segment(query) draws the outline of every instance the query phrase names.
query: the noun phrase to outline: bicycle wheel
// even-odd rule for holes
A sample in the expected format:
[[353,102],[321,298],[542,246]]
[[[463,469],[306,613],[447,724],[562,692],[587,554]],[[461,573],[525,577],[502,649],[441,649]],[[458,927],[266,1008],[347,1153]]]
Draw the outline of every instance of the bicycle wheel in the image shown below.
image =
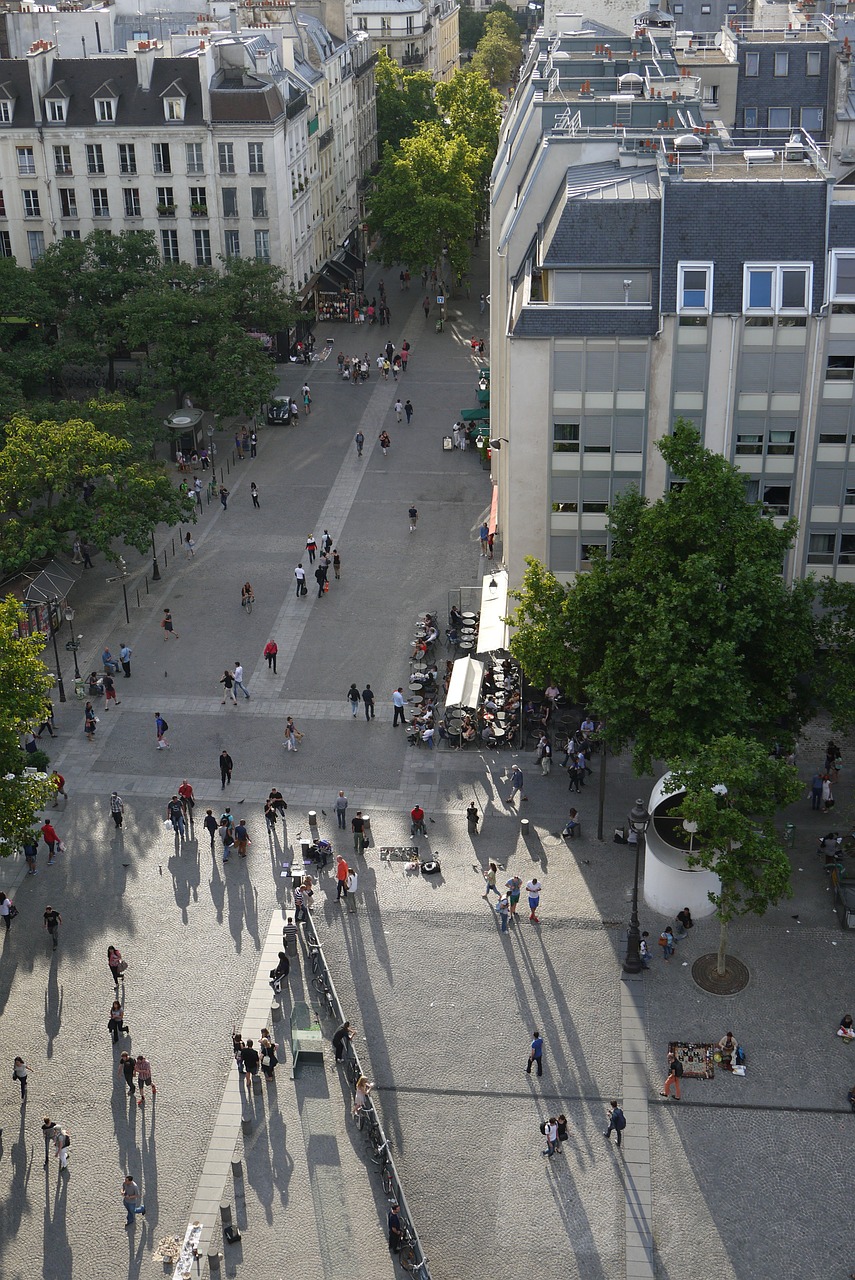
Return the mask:
[[312,982],[313,987],[320,993],[326,995],[330,993],[323,973],[319,973],[317,976],[313,977]]
[[414,1273],[416,1268],[416,1259],[415,1250],[408,1240],[402,1247],[398,1256],[400,1264],[403,1270],[409,1273]]
[[248,597],[246,601],[246,611],[249,616],[252,612],[254,601],[253,597]]
[[388,1198],[394,1199],[395,1195],[394,1188],[394,1178],[390,1167],[387,1163],[381,1174],[381,1182],[384,1193]]
[[366,1122],[366,1116],[364,1108],[359,1107],[354,1114],[354,1117],[357,1128],[361,1131],[364,1127]]
[[320,948],[316,945],[310,943],[311,962],[313,974],[318,974],[322,967],[322,964]]
[[345,1061],[345,1072],[348,1079],[352,1084],[355,1084],[360,1072],[354,1057],[348,1057]]

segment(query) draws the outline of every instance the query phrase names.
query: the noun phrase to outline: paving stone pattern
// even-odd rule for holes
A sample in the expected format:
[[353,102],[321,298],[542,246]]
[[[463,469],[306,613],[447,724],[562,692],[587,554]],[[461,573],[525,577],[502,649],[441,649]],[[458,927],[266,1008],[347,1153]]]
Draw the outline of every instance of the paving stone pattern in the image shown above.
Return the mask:
[[[477,527],[489,506],[490,486],[475,454],[443,453],[440,442],[460,408],[473,402],[476,373],[467,338],[480,330],[476,299],[487,281],[484,261],[468,302],[438,336],[420,314],[420,292],[391,293],[392,329],[333,331],[346,354],[409,337],[414,354],[400,388],[416,406],[411,428],[393,421],[394,383],[353,388],[338,381],[334,359],[310,370],[314,413],[295,428],[264,428],[257,459],[232,464],[224,431],[217,465],[228,466],[229,508],[203,507],[194,560],[172,559],[148,595],[130,579],[131,625],[101,563],[83,576],[74,600],[84,672],[127,637],[134,650],[132,680],[118,679],[121,707],[102,712],[94,745],[83,740],[81,703],[56,708],[61,737],[47,748],[68,780],[68,808],[51,811],[69,852],[26,880],[18,858],[3,869],[21,912],[2,944],[0,1000],[8,1082],[0,1093],[0,1280],[151,1275],[155,1245],[199,1216],[228,1276],[391,1277],[397,1270],[385,1244],[385,1203],[364,1138],[349,1121],[350,1093],[328,1053],[290,1075],[290,1057],[260,1094],[241,1092],[231,1052],[232,1026],[255,1036],[272,1013],[267,977],[290,898],[281,863],[292,859],[314,809],[323,835],[351,855],[350,834],[336,832],[332,805],[339,788],[372,817],[372,843],[361,865],[356,913],[336,901],[331,868],[320,877],[314,914],[424,1242],[434,1280],[466,1277],[619,1280],[846,1275],[852,1268],[847,1164],[855,1120],[845,1103],[855,1053],[833,1035],[841,1013],[852,1008],[851,937],[839,930],[815,850],[817,835],[850,817],[844,773],[834,820],[795,805],[794,898],[762,919],[734,924],[730,948],[750,967],[751,983],[739,996],[717,1000],[693,985],[690,961],[717,946],[716,924],[700,921],[671,963],[624,982],[620,967],[632,884],[632,850],[596,840],[596,776],[578,799],[585,835],[571,843],[557,836],[570,800],[559,768],[546,779],[524,755],[527,802],[502,803],[511,754],[410,749],[392,722],[390,691],[405,681],[413,618],[426,607],[445,615],[448,589],[480,583]],[[164,824],[166,802],[184,776],[195,784],[199,807],[248,815],[252,846],[247,860],[213,858],[204,832],[179,846]],[[686,1082],[681,1104],[659,1098],[669,1039],[716,1039],[730,1027],[747,1048],[748,1076]],[[127,956],[126,1045],[151,1057],[159,1095],[141,1108],[125,1096],[106,1026],[112,991],[105,950],[112,941]],[[479,874],[488,859],[544,882],[540,927],[521,916],[503,936]],[[328,527],[342,555],[342,577],[323,599],[295,597],[293,571],[308,537]],[[379,847],[411,844],[407,814],[417,799],[433,821],[419,847],[439,854],[443,874],[429,879],[379,859]],[[624,758],[609,760],[606,836],[646,789]],[[41,1116],[48,1111],[73,1134],[70,1177],[42,1171]],[[119,1189],[126,1168],[141,1181],[148,1213],[125,1231]],[[242,659],[252,700],[221,706],[220,674]],[[352,680],[375,688],[377,720],[351,719],[345,695]],[[288,799],[287,822],[267,838],[260,805],[274,783]],[[622,1098],[628,1121],[621,1152],[602,1137],[609,1098]],[[570,1140],[547,1159],[539,1121],[564,1110]],[[19,1051],[33,1070],[25,1112],[8,1077]],[[52,954],[40,918],[48,900],[64,915],[59,950]],[[545,1036],[544,1077],[524,1072],[533,1027]],[[243,1238],[236,1246],[221,1242],[219,1203],[228,1202]],[[316,996],[299,963],[282,1004]],[[821,758],[824,725],[801,748],[805,778]],[[115,786],[127,801],[124,833],[114,832],[107,800]],[[306,735],[296,756],[281,745],[287,713]],[[485,815],[480,835],[468,837],[464,809],[474,797]],[[217,761],[224,746],[236,762],[231,786],[221,790]],[[168,718],[170,751],[155,750],[154,710]],[[168,603],[181,639],[164,642],[157,622]],[[240,583],[250,578],[257,598],[251,618],[239,608]],[[272,675],[260,655],[271,635],[279,644],[279,673]],[[296,392],[305,370],[284,366],[280,390]],[[387,460],[374,443],[384,426],[393,439]],[[417,533],[407,530],[410,501],[421,511]],[[249,502],[249,479],[259,483],[260,512]],[[352,443],[358,427],[367,439],[361,460]],[[129,555],[132,574],[146,572],[145,559]],[[654,938],[664,921],[641,913]]]

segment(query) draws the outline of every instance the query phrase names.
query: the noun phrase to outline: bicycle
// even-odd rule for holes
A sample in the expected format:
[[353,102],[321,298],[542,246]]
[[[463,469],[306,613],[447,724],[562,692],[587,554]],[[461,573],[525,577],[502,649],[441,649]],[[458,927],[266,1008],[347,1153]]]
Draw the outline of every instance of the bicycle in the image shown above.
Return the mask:
[[309,949],[313,974],[317,975],[322,969],[321,949],[319,945],[314,943],[309,943]]
[[422,1280],[430,1280],[428,1265],[428,1261],[425,1257],[417,1261],[415,1242],[409,1229],[404,1227],[404,1239],[398,1257],[401,1266],[403,1270],[418,1277]]
[[322,995],[329,995],[329,987],[327,983],[325,974],[321,971],[317,976],[313,977],[312,982],[313,987]]
[[247,615],[251,615],[254,603],[254,596],[251,595],[244,597],[242,603]]

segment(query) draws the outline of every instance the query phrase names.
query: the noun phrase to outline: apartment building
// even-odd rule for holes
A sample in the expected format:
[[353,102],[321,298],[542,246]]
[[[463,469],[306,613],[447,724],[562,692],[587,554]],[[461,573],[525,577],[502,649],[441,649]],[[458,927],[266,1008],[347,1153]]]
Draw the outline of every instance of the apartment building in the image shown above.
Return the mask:
[[[128,54],[62,59],[52,41],[37,41],[25,58],[0,61],[0,254],[32,264],[56,238],[86,236],[93,228],[154,230],[164,259],[212,266],[219,256],[251,256],[283,266],[292,284],[310,298],[315,278],[330,257],[341,257],[360,220],[357,185],[376,159],[376,115],[373,105],[373,63],[364,38],[341,39],[329,33],[314,15],[299,15],[291,6],[286,23],[261,30],[216,32],[204,27],[170,37],[171,57],[158,40],[136,40]],[[345,273],[352,280],[361,263],[348,260]]]
[[631,484],[654,500],[673,483],[655,446],[678,416],[695,423],[706,443],[744,471],[747,499],[763,502],[771,520],[797,516],[801,531],[784,571],[790,578],[810,571],[855,579],[855,190],[835,181],[824,149],[802,130],[749,143],[703,118],[700,80],[676,57],[669,33],[645,31],[629,37],[568,16],[554,36],[538,32],[506,118],[493,175],[491,245],[491,431],[498,520],[513,585],[521,580],[526,555],[534,555],[565,580],[588,567],[593,548],[608,546],[606,507]]
[[405,70],[426,70],[437,80],[448,81],[460,65],[458,20],[459,6],[456,0],[384,0],[350,0],[352,29],[368,34],[374,54],[382,49]]

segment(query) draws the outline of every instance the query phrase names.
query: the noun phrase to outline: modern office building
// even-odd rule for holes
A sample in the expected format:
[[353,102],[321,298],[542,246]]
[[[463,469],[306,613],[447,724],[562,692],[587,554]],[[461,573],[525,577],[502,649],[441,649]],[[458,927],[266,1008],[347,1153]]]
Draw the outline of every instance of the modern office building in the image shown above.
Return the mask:
[[[655,446],[678,416],[695,422],[707,446],[719,451],[744,471],[747,500],[763,502],[772,520],[797,516],[801,531],[784,571],[791,577],[814,571],[855,580],[855,192],[831,174],[827,151],[799,127],[798,111],[813,40],[786,37],[798,80],[790,131],[738,134],[704,117],[700,76],[675,53],[670,32],[647,29],[629,37],[565,15],[556,34],[537,33],[502,130],[492,183],[491,268],[491,436],[500,442],[491,455],[498,519],[512,585],[519,582],[530,554],[565,579],[589,566],[592,548],[607,546],[606,507],[631,484],[654,500],[673,482]],[[740,58],[767,45],[741,37]],[[824,57],[844,57],[826,40]],[[736,102],[748,103],[748,90],[736,89]],[[774,105],[788,105],[783,87]]]

